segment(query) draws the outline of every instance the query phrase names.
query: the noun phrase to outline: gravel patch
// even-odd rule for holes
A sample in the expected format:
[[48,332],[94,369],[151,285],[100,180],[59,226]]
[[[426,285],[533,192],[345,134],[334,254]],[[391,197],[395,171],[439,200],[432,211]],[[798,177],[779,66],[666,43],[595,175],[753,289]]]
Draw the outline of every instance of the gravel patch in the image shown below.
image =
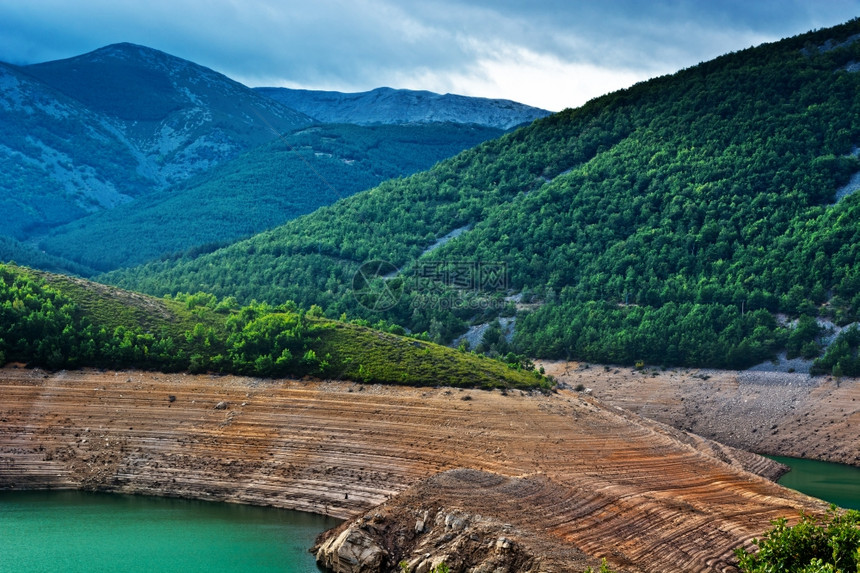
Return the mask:
[[799,357],[791,359],[787,359],[785,352],[778,354],[776,361],[767,361],[753,366],[740,374],[769,372],[774,373],[797,374],[808,378],[813,361],[805,359]]

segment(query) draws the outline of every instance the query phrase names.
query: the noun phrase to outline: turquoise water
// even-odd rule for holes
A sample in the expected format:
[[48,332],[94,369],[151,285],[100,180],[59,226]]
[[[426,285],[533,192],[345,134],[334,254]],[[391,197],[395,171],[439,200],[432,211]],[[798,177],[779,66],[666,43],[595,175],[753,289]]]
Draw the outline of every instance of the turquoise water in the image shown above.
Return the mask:
[[320,571],[308,550],[319,533],[338,524],[337,520],[306,513],[240,505],[175,499],[66,491],[47,492],[0,492],[0,573],[158,573],[162,572],[201,573],[229,572],[234,573],[316,573]]
[[860,509],[860,468],[846,465],[827,462],[775,456],[768,457],[793,468],[777,482],[784,486],[848,509]]

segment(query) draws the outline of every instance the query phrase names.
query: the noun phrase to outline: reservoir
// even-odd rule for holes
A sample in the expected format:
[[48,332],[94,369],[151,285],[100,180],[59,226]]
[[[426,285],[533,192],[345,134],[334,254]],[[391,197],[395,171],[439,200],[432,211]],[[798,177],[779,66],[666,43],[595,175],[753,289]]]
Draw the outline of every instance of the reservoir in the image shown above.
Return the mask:
[[776,456],[767,456],[790,467],[791,471],[778,480],[779,484],[784,486],[837,505],[844,508],[860,510],[860,468],[841,464],[811,460]]
[[339,520],[306,513],[242,505],[177,499],[68,491],[32,491],[28,492],[0,492],[0,571],[23,573],[103,573],[113,572],[138,573],[197,572],[314,573],[320,571],[308,550],[319,533],[338,524]]

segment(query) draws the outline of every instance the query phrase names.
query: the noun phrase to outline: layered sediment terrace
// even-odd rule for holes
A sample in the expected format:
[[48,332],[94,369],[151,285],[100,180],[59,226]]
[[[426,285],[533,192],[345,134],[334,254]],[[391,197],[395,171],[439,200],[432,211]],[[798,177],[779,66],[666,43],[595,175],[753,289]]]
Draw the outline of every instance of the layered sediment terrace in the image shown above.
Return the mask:
[[87,370],[55,373],[8,367],[0,371],[0,488],[79,488],[257,504],[354,518],[439,472],[461,467],[510,477],[536,479],[542,493],[533,511],[527,499],[501,499],[496,491],[489,506],[476,508],[489,517],[497,508],[501,518],[519,520],[511,525],[535,532],[545,541],[574,548],[592,556],[606,556],[619,569],[634,571],[730,571],[733,549],[765,531],[773,518],[824,509],[824,505],[742,469],[773,474],[773,463],[645,419],[570,391],[544,396],[512,392],[367,386],[350,383]]

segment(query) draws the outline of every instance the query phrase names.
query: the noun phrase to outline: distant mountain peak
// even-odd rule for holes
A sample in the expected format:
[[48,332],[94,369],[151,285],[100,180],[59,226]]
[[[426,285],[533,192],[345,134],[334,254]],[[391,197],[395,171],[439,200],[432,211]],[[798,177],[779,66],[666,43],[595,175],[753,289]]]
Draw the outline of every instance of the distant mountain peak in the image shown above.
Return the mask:
[[389,87],[381,87],[365,92],[350,93],[283,88],[260,87],[256,91],[324,123],[350,123],[363,125],[451,122],[456,123],[474,124],[507,130],[551,114],[551,112],[509,100],[474,97],[452,94],[443,94],[422,90],[397,89]]
[[23,66],[0,63],[0,171],[6,176],[0,186],[0,211],[5,215],[0,234],[26,239],[30,234],[102,209],[109,208],[189,178],[285,132],[312,123],[312,119],[210,69],[146,46],[120,42],[71,58]]
[[312,122],[311,118],[286,107],[211,69],[152,48],[131,43],[117,43],[75,57],[20,67],[22,71],[54,89],[84,104],[88,109],[118,121],[124,133],[160,171],[163,185],[172,183],[204,170],[249,148],[273,139],[274,135]]

